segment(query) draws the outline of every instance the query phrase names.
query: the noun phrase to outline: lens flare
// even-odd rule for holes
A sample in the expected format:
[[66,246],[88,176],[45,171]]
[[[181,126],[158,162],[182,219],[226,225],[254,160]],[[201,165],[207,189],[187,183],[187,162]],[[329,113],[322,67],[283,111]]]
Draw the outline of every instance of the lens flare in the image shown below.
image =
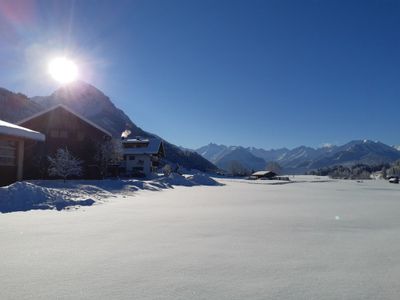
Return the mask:
[[65,57],[58,57],[50,61],[48,67],[48,71],[52,78],[59,82],[63,84],[69,83],[77,79],[78,75],[78,68],[76,64],[71,60]]

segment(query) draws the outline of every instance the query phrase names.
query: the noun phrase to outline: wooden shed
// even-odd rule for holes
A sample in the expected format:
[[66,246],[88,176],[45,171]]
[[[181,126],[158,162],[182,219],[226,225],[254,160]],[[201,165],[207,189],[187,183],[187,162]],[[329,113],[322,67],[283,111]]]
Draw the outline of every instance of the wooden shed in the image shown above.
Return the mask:
[[7,185],[17,180],[22,180],[24,171],[24,146],[26,142],[36,143],[45,141],[45,136],[39,132],[0,120],[0,185]]

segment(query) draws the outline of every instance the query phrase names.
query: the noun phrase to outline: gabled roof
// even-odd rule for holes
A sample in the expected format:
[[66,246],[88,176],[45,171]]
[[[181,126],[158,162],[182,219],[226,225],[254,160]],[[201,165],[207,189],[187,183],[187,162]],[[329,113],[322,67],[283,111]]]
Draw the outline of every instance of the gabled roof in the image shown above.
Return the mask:
[[112,137],[112,134],[103,128],[91,121],[85,117],[62,104],[57,105],[43,111],[37,113],[18,122],[16,123],[19,124],[19,125],[36,118],[47,113],[52,111],[58,108],[62,108],[72,114],[79,118],[85,122],[101,131],[107,135],[111,137]]
[[123,148],[124,155],[125,154],[131,154],[135,155],[142,154],[157,154],[160,150],[161,147],[163,147],[162,140],[160,139],[155,138],[151,138],[149,139],[127,139],[122,141],[123,144],[140,144],[147,143],[149,144],[145,147],[131,148]]
[[256,172],[251,175],[256,176],[261,176],[270,175],[274,175],[275,177],[276,173],[275,172],[269,171],[258,171]]
[[45,139],[45,135],[36,131],[31,130],[27,128],[23,127],[4,121],[0,120],[0,134],[16,137],[34,140],[39,141],[44,141]]

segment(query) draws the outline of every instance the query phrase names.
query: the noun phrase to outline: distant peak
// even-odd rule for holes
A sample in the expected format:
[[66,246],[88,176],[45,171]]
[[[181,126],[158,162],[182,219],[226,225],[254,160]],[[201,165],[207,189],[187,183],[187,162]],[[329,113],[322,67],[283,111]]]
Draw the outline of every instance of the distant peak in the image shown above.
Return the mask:
[[322,143],[322,148],[333,148],[335,145],[331,143],[324,143],[323,145]]
[[53,94],[66,93],[70,94],[83,93],[83,92],[88,93],[94,93],[104,95],[104,93],[94,86],[88,83],[81,80],[78,80],[64,85],[58,88]]

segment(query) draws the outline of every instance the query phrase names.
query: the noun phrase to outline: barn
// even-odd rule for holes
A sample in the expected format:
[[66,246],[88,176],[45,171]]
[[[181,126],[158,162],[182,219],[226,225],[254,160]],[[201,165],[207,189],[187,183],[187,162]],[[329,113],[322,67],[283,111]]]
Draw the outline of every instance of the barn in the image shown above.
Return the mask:
[[0,120],[0,186],[9,184],[17,180],[21,180],[23,178],[24,168],[24,145],[29,142],[33,145],[39,142],[45,141],[45,136],[38,132]]
[[274,172],[270,171],[259,171],[255,172],[250,176],[256,179],[272,179],[276,177],[278,175]]
[[18,122],[18,125],[37,131],[44,133],[46,136],[46,142],[41,144],[27,143],[25,150],[25,160],[26,170],[24,178],[28,179],[43,178],[47,178],[48,160],[48,156],[53,155],[60,148],[66,148],[76,157],[82,161],[83,173],[84,178],[100,178],[100,169],[95,158],[99,147],[103,143],[112,138],[111,133],[92,122],[78,113],[63,105],[58,105],[53,107]]

